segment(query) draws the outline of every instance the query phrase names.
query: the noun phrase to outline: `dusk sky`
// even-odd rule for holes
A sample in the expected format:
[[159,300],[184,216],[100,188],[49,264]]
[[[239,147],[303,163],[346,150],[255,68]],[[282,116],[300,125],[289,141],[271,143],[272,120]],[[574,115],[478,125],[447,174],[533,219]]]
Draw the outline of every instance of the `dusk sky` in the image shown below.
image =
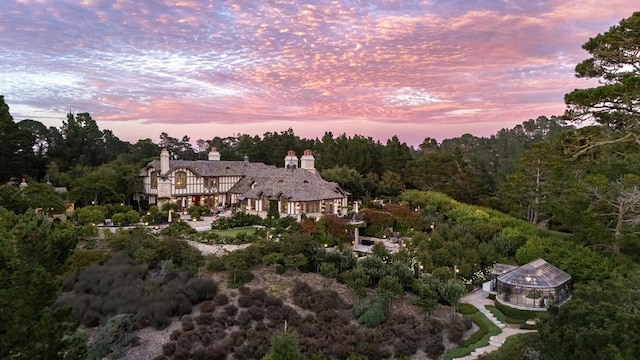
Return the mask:
[[574,77],[574,66],[589,55],[580,48],[583,43],[639,10],[636,1],[555,0],[551,1],[517,0],[383,0],[375,1],[341,0],[315,1],[245,0],[2,0],[0,15],[0,90],[16,121],[30,118],[58,128],[68,113],[89,112],[102,129],[111,129],[121,139],[134,142],[142,137],[158,141],[161,131],[175,137],[190,136],[192,141],[241,133],[256,135],[293,129],[298,136],[309,138],[321,137],[325,132],[368,135],[383,142],[394,135],[416,147],[426,136],[440,140],[468,133],[483,137],[538,116],[560,115],[564,110],[563,95],[575,88],[593,86],[596,82]]

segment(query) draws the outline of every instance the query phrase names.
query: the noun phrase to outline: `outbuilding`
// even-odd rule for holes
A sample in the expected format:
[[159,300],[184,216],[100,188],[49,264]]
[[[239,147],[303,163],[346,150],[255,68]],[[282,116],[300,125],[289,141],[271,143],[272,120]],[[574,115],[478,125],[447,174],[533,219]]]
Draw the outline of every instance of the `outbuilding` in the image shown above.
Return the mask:
[[519,267],[507,266],[503,264],[494,264],[492,284],[496,293],[496,300],[505,305],[515,308],[530,310],[545,310],[551,304],[560,304],[568,300],[571,296],[571,276],[560,269],[544,260],[539,258]]

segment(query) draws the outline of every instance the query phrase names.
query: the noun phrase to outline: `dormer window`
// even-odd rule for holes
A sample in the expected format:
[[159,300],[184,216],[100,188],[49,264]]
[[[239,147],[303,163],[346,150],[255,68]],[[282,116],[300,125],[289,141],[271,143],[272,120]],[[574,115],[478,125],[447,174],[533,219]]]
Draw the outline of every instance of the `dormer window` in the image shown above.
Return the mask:
[[186,172],[182,171],[179,171],[175,173],[175,188],[178,189],[186,189],[187,176]]

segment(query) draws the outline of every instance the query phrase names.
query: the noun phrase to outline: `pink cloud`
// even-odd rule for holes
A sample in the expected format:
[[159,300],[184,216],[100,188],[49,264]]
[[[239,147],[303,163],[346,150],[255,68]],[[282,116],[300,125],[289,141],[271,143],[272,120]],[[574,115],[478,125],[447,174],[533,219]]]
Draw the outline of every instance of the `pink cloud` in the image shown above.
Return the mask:
[[81,4],[8,0],[6,7],[7,20],[0,26],[0,45],[3,49],[0,92],[20,110],[14,117],[31,118],[35,109],[62,118],[68,109],[91,112],[97,120],[124,130],[128,125],[137,132],[155,130],[153,124],[172,128],[226,128],[239,125],[248,133],[296,124],[303,129],[335,128],[383,137],[386,130],[412,137],[454,133],[462,129],[497,130],[538,116],[560,114],[564,109],[562,95],[574,88],[594,84],[574,77],[573,66],[587,56],[580,47],[586,40],[631,14],[634,6],[627,1],[569,3],[562,1],[535,3],[521,1],[451,2],[373,1],[364,6],[341,0],[304,4],[284,0],[211,2],[202,0],[166,0],[158,2],[83,0]]

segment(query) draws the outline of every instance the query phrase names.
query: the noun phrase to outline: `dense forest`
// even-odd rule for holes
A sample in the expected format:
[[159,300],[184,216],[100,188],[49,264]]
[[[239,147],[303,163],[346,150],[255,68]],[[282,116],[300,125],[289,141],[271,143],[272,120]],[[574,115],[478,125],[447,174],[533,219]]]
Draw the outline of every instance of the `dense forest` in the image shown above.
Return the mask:
[[[567,112],[559,116],[540,116],[486,138],[467,134],[440,142],[428,137],[415,149],[393,136],[384,143],[365,136],[327,133],[316,139],[299,138],[292,130],[198,140],[161,133],[158,140],[142,139],[133,144],[121,140],[109,129],[101,129],[89,113],[68,114],[60,127],[47,127],[35,120],[14,121],[4,97],[0,96],[0,250],[0,359],[67,359],[115,357],[136,344],[135,331],[150,326],[162,329],[179,317],[183,327],[163,349],[164,358],[203,358],[219,358],[234,351],[236,358],[277,358],[278,346],[299,346],[308,357],[345,358],[354,353],[370,358],[405,357],[425,348],[434,359],[444,355],[443,334],[447,333],[456,344],[462,339],[452,335],[463,325],[432,320],[418,324],[388,310],[401,293],[411,293],[428,316],[437,303],[455,305],[464,291],[477,285],[493,262],[522,264],[541,256],[574,276],[574,297],[562,307],[553,307],[536,325],[539,333],[485,359],[636,359],[640,353],[635,334],[640,330],[640,268],[640,125],[640,13],[635,13],[607,31],[588,40],[583,47],[591,56],[576,66],[576,76],[599,80],[598,86],[566,93]],[[176,225],[157,236],[141,228],[101,236],[90,217],[98,211],[98,218],[119,216],[133,224],[149,211],[163,212],[133,200],[140,186],[138,173],[143,164],[157,157],[165,146],[175,159],[205,159],[210,147],[218,148],[224,160],[244,159],[281,166],[287,150],[312,150],[322,177],[339,184],[364,204],[365,234],[380,235],[389,226],[412,239],[408,247],[393,256],[380,249],[369,259],[356,263],[340,252],[328,256],[322,245],[344,249],[350,246],[349,231],[333,218],[290,224],[283,219],[267,224],[280,232],[281,242],[265,242],[263,232],[241,240],[253,245],[229,255],[204,257],[180,239],[211,241]],[[316,273],[345,284],[361,297],[351,309],[331,294],[315,293],[303,283],[294,285],[294,305],[309,311],[309,319],[299,319],[288,305],[265,294],[240,287],[251,279],[256,266],[274,266],[278,269]],[[233,285],[242,289],[235,306],[207,274],[225,272]],[[226,324],[240,326],[207,354],[205,340]],[[354,332],[351,342],[329,347],[309,334],[320,334],[327,343],[336,337],[333,332]],[[48,215],[63,214],[70,203],[81,209],[71,222],[51,222]],[[269,346],[270,331],[287,322],[295,332],[279,334]],[[367,338],[378,339],[379,349],[356,347]],[[89,342],[82,328],[99,328]],[[189,315],[196,306],[210,309],[193,318]],[[384,199],[390,204],[381,209],[373,200]],[[451,279],[453,267],[460,270],[460,279]],[[417,329],[430,336],[410,336]],[[382,338],[387,333],[397,333],[396,339]],[[354,316],[363,328],[349,323]],[[24,177],[29,186],[17,186]]]

